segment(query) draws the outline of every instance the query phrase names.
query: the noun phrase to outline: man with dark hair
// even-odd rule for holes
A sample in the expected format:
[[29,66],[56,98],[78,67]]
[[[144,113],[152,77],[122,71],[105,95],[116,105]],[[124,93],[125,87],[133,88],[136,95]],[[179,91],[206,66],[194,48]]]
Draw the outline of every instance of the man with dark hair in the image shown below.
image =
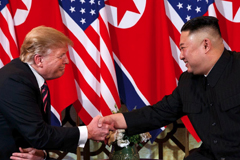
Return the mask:
[[240,54],[235,52],[225,50],[217,19],[213,17],[198,17],[189,21],[182,27],[180,41],[180,59],[184,61],[188,70],[181,74],[178,85],[171,95],[166,96],[160,101],[152,106],[148,106],[126,113],[120,113],[101,118],[99,120],[99,127],[104,123],[114,122],[115,128],[125,128],[128,134],[136,134],[156,129],[169,124],[183,116],[187,115],[196,131],[202,141],[202,145],[194,152],[189,155],[186,160],[240,160],[240,82]]

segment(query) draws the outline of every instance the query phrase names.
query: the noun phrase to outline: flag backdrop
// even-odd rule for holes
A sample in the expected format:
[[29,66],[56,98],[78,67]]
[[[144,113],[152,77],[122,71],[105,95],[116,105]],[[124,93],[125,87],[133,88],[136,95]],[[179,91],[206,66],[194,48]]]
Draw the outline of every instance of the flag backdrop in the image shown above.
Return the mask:
[[[110,114],[116,104],[119,107],[118,89],[122,101],[126,104],[129,110],[142,107],[146,105],[153,104],[160,100],[166,94],[170,94],[176,86],[179,77],[182,72],[186,70],[184,63],[179,60],[179,47],[180,30],[183,24],[188,20],[194,17],[204,15],[216,16],[219,20],[220,27],[225,43],[226,48],[238,51],[240,50],[237,39],[239,36],[240,8],[240,1],[234,0],[193,0],[189,1],[183,0],[105,0],[106,7],[103,0],[98,1],[94,0],[50,0],[0,0],[0,68],[13,59],[19,56],[19,49],[26,34],[33,28],[37,26],[42,25],[53,27],[65,33],[73,40],[74,44],[73,48],[69,47],[69,53],[70,63],[67,67],[64,76],[56,80],[48,82],[50,87],[52,107],[60,120],[60,113],[64,108],[73,103],[81,119],[88,124],[93,117],[99,114],[105,115]],[[182,119],[188,129],[193,135],[198,142],[200,140],[194,131],[187,117]],[[153,134],[154,138],[161,131],[157,129]],[[114,69],[113,57],[116,65]],[[117,72],[117,80],[115,73],[115,68]]]

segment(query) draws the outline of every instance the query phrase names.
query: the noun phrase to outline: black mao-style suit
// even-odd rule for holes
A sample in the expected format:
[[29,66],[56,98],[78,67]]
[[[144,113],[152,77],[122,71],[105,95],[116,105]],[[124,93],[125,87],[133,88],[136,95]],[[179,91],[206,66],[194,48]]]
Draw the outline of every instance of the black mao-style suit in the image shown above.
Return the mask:
[[187,114],[191,122],[197,133],[203,142],[198,151],[186,158],[188,160],[235,160],[240,159],[240,53],[224,50],[224,51],[220,58],[206,77],[203,75],[194,75],[191,73],[184,72],[181,76],[179,80],[178,86],[171,95],[165,97],[153,106],[147,106],[134,112],[124,113],[128,128],[127,131],[130,134],[135,134],[140,132],[144,132],[164,126]]
[[2,160],[9,159],[13,152],[19,152],[19,147],[31,147],[39,149],[54,149],[73,152],[76,150],[79,139],[79,131],[77,127],[66,128],[64,127],[55,127],[48,125],[50,112],[50,108],[48,108],[45,114],[43,108],[43,104],[41,95],[36,78],[27,64],[20,61],[20,59],[15,59],[0,69],[0,159]]

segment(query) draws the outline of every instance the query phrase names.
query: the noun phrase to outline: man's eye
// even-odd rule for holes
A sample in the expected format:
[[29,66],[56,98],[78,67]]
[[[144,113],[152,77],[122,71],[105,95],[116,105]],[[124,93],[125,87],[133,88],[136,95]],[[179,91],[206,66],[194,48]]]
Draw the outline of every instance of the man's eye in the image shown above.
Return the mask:
[[60,59],[61,59],[67,54],[63,54],[58,57]]

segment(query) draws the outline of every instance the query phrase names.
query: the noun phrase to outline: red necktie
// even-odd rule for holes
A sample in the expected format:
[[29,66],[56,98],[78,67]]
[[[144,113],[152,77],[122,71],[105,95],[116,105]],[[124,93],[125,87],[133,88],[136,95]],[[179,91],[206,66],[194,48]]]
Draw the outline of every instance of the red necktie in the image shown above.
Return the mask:
[[46,82],[42,85],[41,90],[43,101],[44,111],[46,114],[46,109],[47,105],[51,105],[48,103],[50,103],[49,98],[49,90]]

